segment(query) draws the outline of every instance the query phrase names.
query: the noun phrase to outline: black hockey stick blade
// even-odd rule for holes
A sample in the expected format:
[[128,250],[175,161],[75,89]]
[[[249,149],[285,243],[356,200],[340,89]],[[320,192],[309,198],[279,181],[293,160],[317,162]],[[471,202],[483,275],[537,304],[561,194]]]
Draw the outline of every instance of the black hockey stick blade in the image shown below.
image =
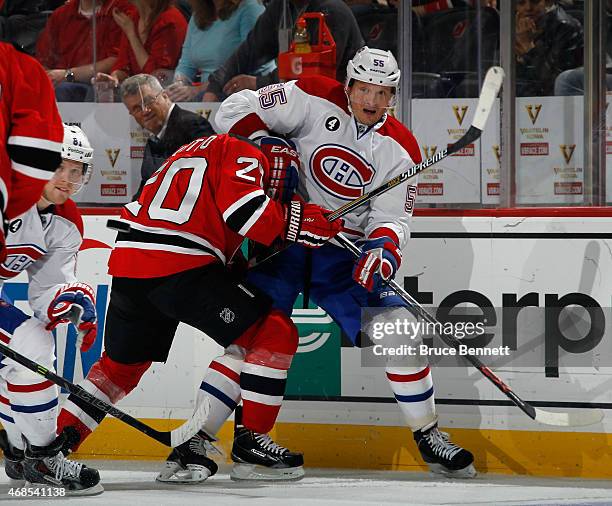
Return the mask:
[[94,396],[81,387],[67,380],[28,358],[20,354],[5,344],[0,342],[0,353],[49,380],[84,401],[112,416],[161,443],[169,447],[175,447],[187,441],[200,430],[208,417],[210,406],[209,401],[197,406],[192,417],[179,427],[171,431],[158,431],[115,407]]
[[[531,418],[543,424],[558,426],[574,427],[590,425],[600,422],[604,415],[600,409],[578,409],[567,412],[552,412],[535,407],[522,399],[488,367],[483,364],[476,356],[470,355],[463,356],[518,407]],[[396,292],[421,318],[437,327],[442,325],[407,292],[396,282],[392,279],[385,283]],[[356,258],[360,257],[362,252],[355,244],[342,234],[338,234],[335,239],[353,254]],[[460,340],[451,335],[440,333],[439,338],[448,346],[458,350],[460,345]]]

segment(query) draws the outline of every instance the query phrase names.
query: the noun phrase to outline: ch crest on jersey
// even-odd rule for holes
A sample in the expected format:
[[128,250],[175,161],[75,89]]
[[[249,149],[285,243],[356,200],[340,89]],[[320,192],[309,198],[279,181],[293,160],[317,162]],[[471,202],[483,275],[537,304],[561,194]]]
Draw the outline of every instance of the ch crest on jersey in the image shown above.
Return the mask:
[[372,182],[375,172],[374,168],[363,158],[353,151],[345,147],[333,144],[319,146],[312,154],[309,165],[314,181],[327,193],[343,200],[351,200],[359,197],[365,193],[365,187]]
[[47,252],[33,245],[27,244],[25,245],[9,245],[7,248],[7,257],[3,264],[0,264],[0,279],[8,279],[16,276],[21,272],[27,269],[32,264],[42,257]]

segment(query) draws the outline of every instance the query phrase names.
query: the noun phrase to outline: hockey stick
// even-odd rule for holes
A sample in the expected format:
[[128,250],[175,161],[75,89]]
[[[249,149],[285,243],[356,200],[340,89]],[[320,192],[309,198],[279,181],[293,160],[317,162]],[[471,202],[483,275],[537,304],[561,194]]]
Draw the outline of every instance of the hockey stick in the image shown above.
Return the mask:
[[0,353],[65,389],[72,394],[107,414],[109,414],[168,447],[175,447],[187,441],[201,429],[209,414],[210,404],[206,402],[198,406],[191,418],[179,427],[171,431],[158,431],[98,398],[88,392],[80,386],[76,385],[15,351],[0,341]]
[[[563,426],[571,427],[591,425],[600,422],[605,414],[599,409],[583,409],[567,412],[551,412],[535,407],[523,400],[488,367],[483,364],[476,356],[470,355],[463,356],[517,406],[532,419],[546,425]],[[392,289],[427,322],[433,324],[435,329],[441,324],[392,278],[385,283]],[[338,242],[352,253],[358,259],[363,251],[341,233],[335,237]],[[461,344],[459,338],[439,332],[438,337],[448,346],[458,351]]]
[[[479,139],[489,116],[504,79],[504,72],[502,68],[494,66],[487,71],[473,120],[467,132],[453,144],[439,151],[433,156],[410,168],[405,172],[384,183],[380,186],[345,204],[328,215],[328,220],[333,221],[347,214],[359,206],[407,181],[435,164],[459,151],[468,145]],[[254,258],[249,261],[249,267],[254,267],[274,256],[285,248],[270,252],[263,258]]]

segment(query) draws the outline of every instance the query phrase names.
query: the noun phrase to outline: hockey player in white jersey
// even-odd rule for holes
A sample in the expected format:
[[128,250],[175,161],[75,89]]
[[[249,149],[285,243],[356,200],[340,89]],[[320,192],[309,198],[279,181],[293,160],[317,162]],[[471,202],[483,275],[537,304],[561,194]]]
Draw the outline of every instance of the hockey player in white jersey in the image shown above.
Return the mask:
[[[411,132],[386,112],[396,100],[400,71],[391,52],[362,47],[348,64],[346,83],[342,84],[324,77],[307,78],[269,86],[256,91],[246,90],[236,93],[223,102],[215,119],[218,128],[256,140],[273,132],[283,135],[295,143],[302,163],[299,192],[305,200],[333,210],[379,186],[421,160],[419,147]],[[363,248],[362,256],[356,264],[350,252],[330,243],[312,253],[299,246],[292,246],[250,271],[248,280],[272,296],[276,307],[290,314],[297,296],[308,285],[311,299],[328,312],[355,344],[359,345],[362,307],[405,307],[405,303],[382,282],[395,276],[402,259],[401,253],[409,237],[409,226],[417,187],[400,185],[345,216],[345,230]],[[438,430],[431,371],[427,363],[418,357],[385,367],[386,377],[423,458],[433,472],[455,477],[471,477],[475,475],[472,453],[450,442],[449,435]],[[216,377],[216,388],[227,395],[232,389],[219,389],[220,381]],[[209,393],[212,407],[218,401]],[[234,439],[234,449],[240,446],[239,438]],[[292,179],[288,164],[286,181]]]
[[[82,242],[83,224],[75,203],[69,198],[85,184],[90,172],[93,150],[80,127],[64,125],[64,137],[62,147],[62,162],[46,185],[37,204],[10,222],[6,239],[7,258],[0,266],[0,291],[4,282],[26,270],[29,279],[28,300],[34,314],[29,316],[9,302],[0,298],[0,340],[15,350],[50,370],[54,369],[55,347],[52,331],[59,324],[71,322],[79,334],[81,351],[87,351],[95,341],[97,329],[94,291],[91,286],[78,282],[75,276],[76,256]],[[0,418],[6,431],[0,431],[0,445],[4,452],[6,473],[11,480],[25,481],[32,486],[63,487],[68,495],[91,495],[103,492],[98,471],[64,457],[61,448],[65,445],[64,435],[56,436],[59,388],[54,384],[6,357],[0,359]]]

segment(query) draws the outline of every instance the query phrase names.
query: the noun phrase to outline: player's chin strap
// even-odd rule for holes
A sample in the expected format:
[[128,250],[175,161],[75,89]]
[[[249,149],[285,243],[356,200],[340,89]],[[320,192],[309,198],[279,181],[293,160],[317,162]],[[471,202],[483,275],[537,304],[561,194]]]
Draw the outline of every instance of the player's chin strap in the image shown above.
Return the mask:
[[[470,355],[463,356],[517,406],[532,419],[544,424],[558,426],[581,426],[590,425],[600,422],[605,414],[599,409],[580,409],[567,412],[551,412],[540,409],[523,400],[506,384],[475,356]],[[431,323],[434,329],[442,328],[443,326],[394,280],[382,280],[426,322]],[[339,243],[353,254],[358,259],[362,253],[361,249],[354,244],[347,237],[340,233],[335,238]],[[448,347],[460,350],[461,342],[455,336],[444,333],[435,333]]]

